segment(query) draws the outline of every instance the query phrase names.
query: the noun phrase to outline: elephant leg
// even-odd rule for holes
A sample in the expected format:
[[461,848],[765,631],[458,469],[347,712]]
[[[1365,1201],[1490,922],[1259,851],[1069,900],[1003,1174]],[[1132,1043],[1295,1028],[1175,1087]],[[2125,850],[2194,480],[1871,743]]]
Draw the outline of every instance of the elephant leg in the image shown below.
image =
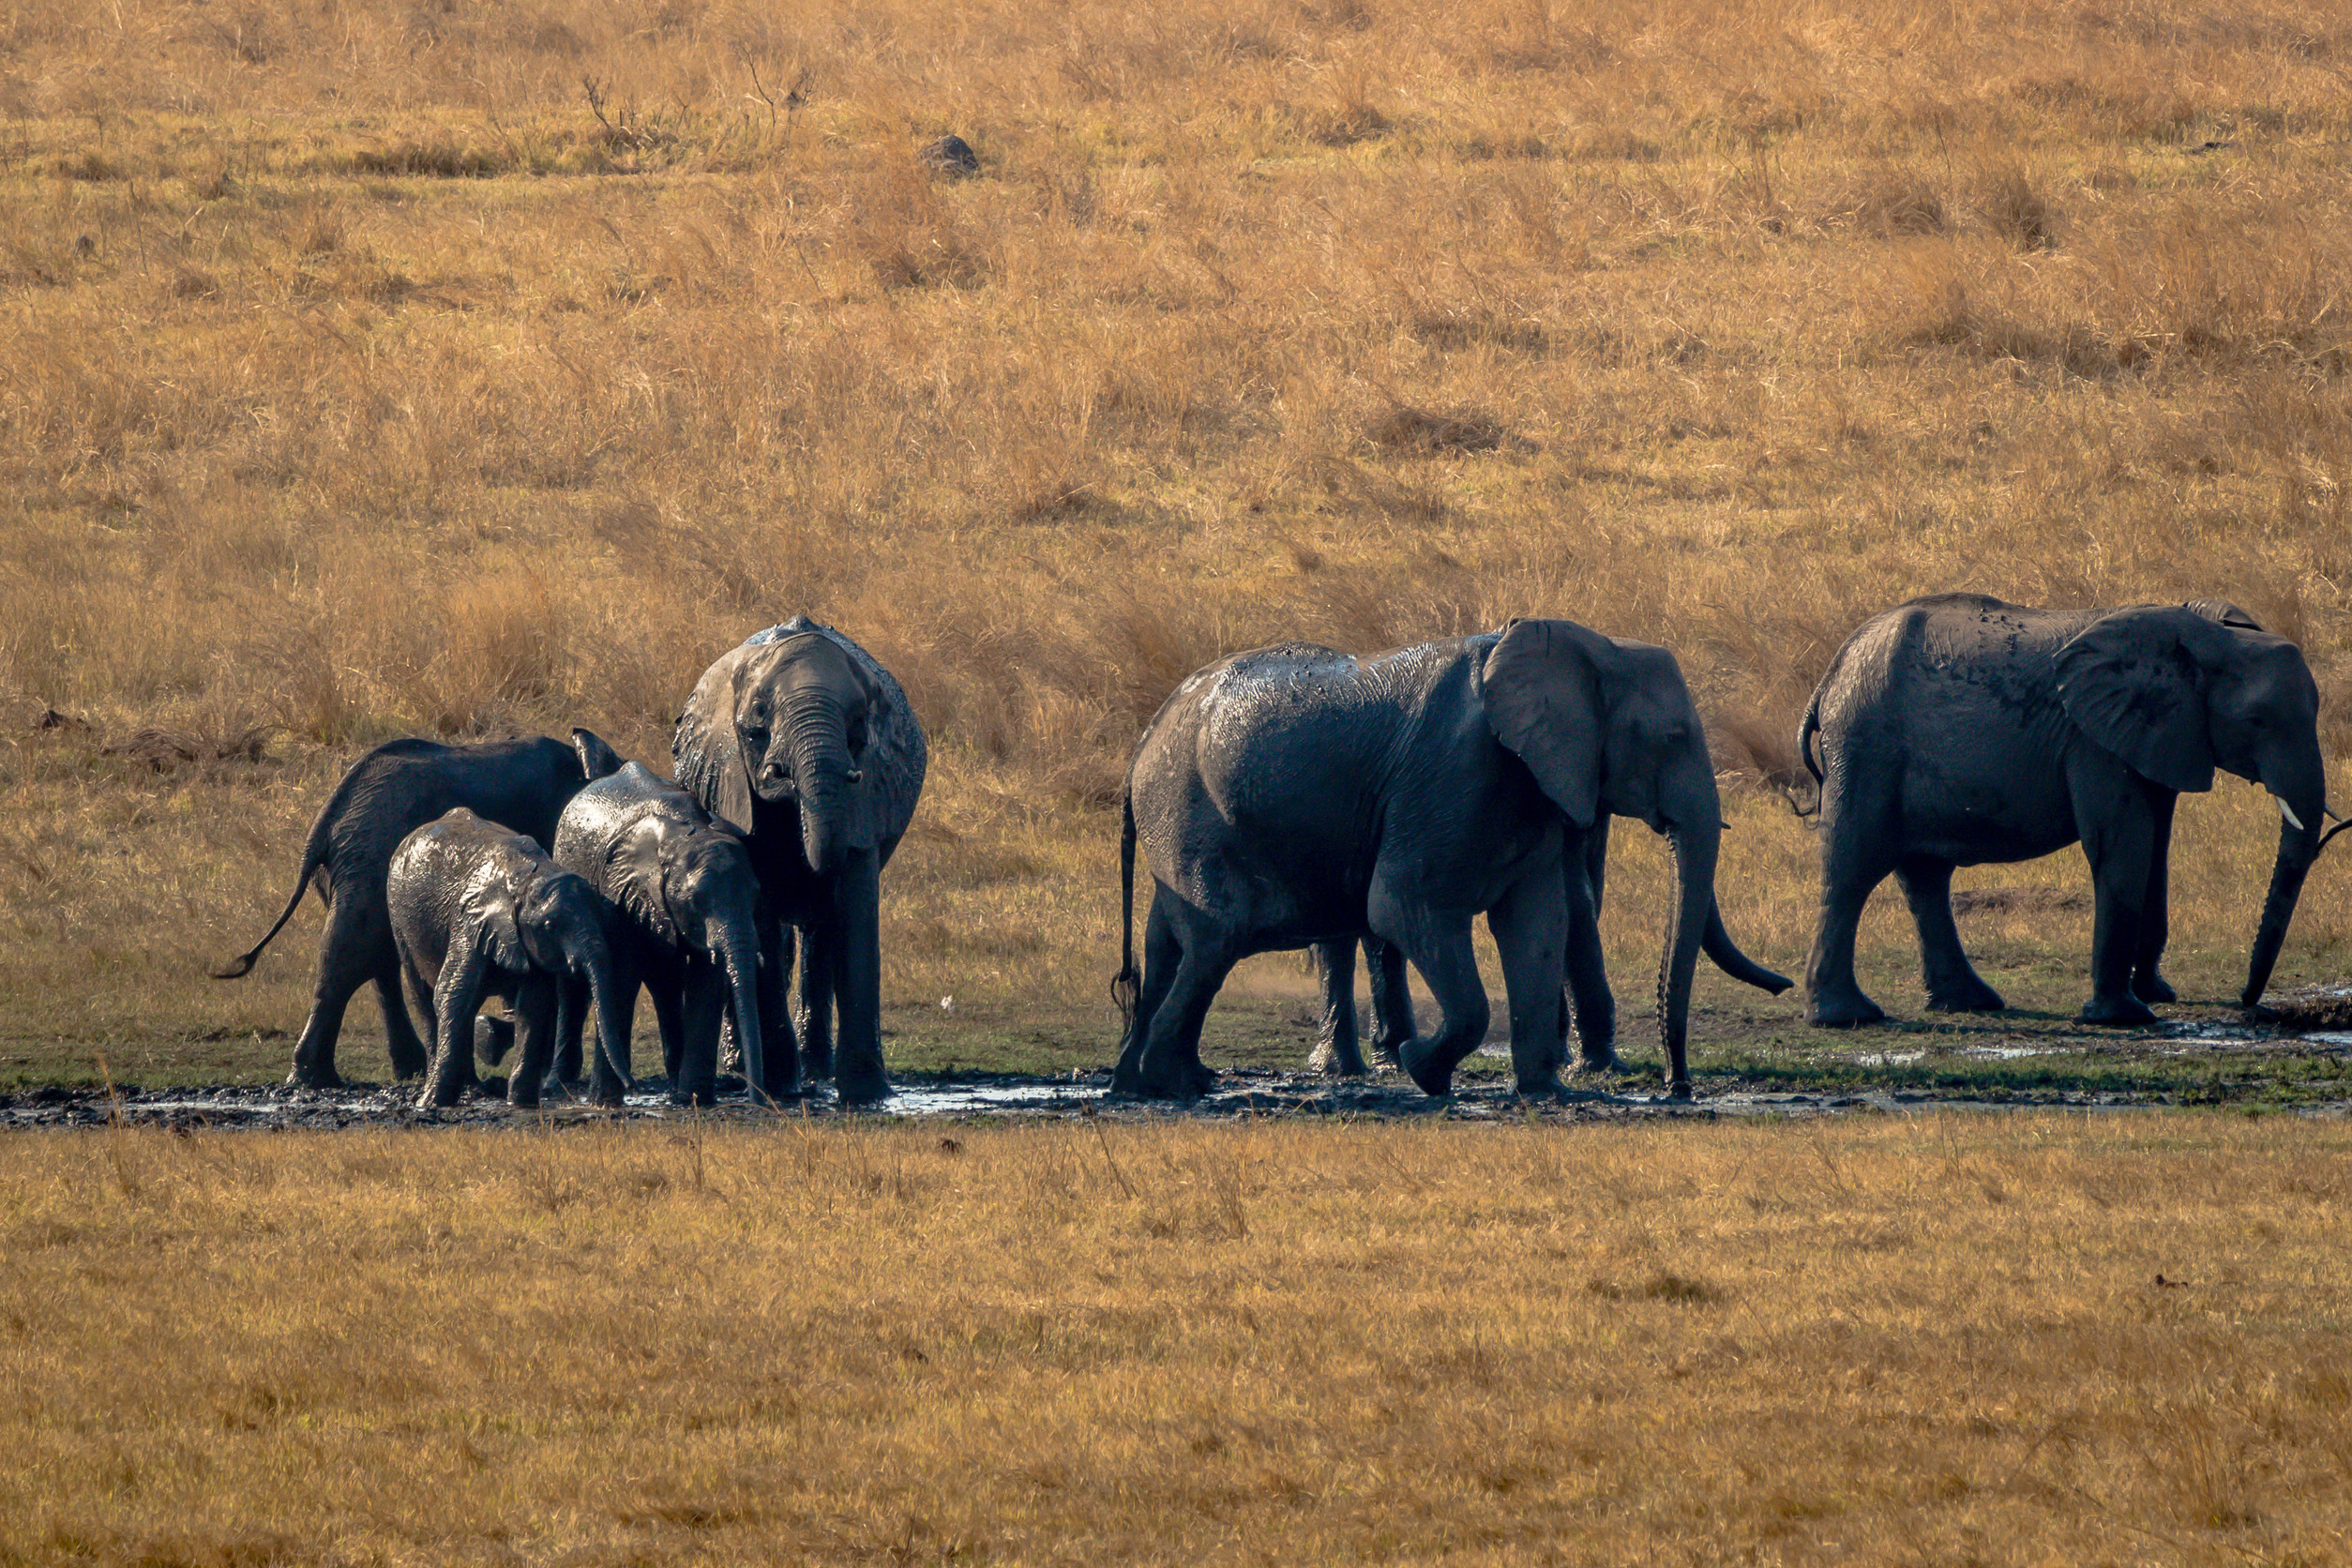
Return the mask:
[[2169,849],[2177,795],[2168,790],[2157,792],[2153,807],[2153,835],[2148,879],[2143,902],[2139,942],[2133,968],[2133,991],[2142,1002],[2165,1004],[2177,1001],[2177,992],[2161,975],[2161,961],[2168,941],[2168,870]]
[[797,1021],[805,1076],[812,1081],[830,1079],[834,1075],[833,992],[837,935],[826,923],[817,923],[802,929],[801,984]]
[[590,985],[584,980],[566,975],[554,978],[556,1003],[548,1064],[540,1084],[543,1096],[565,1097],[580,1085],[588,1070],[583,1055],[583,1035],[593,1010]]
[[[1593,878],[1591,858],[1572,847],[1564,868],[1565,925],[1564,967],[1574,1022],[1579,1044],[1579,1071],[1616,1071],[1621,1065],[1613,1046],[1616,1022],[1613,993],[1608,984],[1598,922],[1600,885]],[[1587,837],[1587,851],[1594,835],[1604,831],[1599,823]],[[1556,1028],[1556,1040],[1564,1033],[1565,1018]]]
[[1350,940],[1315,943],[1310,947],[1321,988],[1321,1012],[1318,1044],[1309,1060],[1309,1070],[1329,1076],[1361,1078],[1368,1072],[1359,1048],[1354,988],[1356,942]]
[[1145,1047],[1153,1022],[1168,993],[1183,957],[1183,947],[1161,900],[1166,896],[1156,891],[1147,912],[1142,979],[1114,1073],[1113,1093],[1138,1095],[1144,1093],[1142,1068]]
[[1546,873],[1521,879],[1486,915],[1500,957],[1511,1024],[1511,1048],[1516,1092],[1525,1096],[1556,1096],[1559,1091],[1560,1023],[1568,923],[1559,878]]
[[682,987],[684,1046],[680,1069],[673,1077],[671,1099],[675,1103],[706,1107],[717,1103],[716,1081],[721,1021],[726,1009],[727,994],[723,972],[706,959],[688,961]]
[[890,1093],[880,1041],[879,997],[879,860],[873,850],[860,850],[846,854],[840,868],[836,910],[840,939],[834,952],[835,990],[839,1018],[834,1069],[837,1094],[844,1104],[872,1103]]
[[558,988],[562,982],[557,976],[534,972],[517,987],[513,1005],[516,1021],[517,1060],[508,1076],[506,1096],[509,1107],[523,1109],[536,1108],[541,1101],[543,1084],[555,1052],[559,1006]]
[[1404,954],[1393,944],[1367,934],[1362,942],[1369,973],[1374,1026],[1373,1059],[1385,1066],[1397,1066],[1400,1046],[1416,1033],[1416,1022]]
[[1873,891],[1893,868],[1893,856],[1875,849],[1873,836],[1849,819],[1839,792],[1824,802],[1820,833],[1822,852],[1822,886],[1816,935],[1808,959],[1806,977],[1809,1021],[1820,1027],[1852,1027],[1882,1022],[1886,1015],[1859,987],[1853,968],[1858,925]]
[[419,1098],[420,1108],[456,1106],[472,1077],[472,1030],[492,968],[472,931],[461,931],[454,937],[433,992],[433,1007],[435,1045],[425,1088]]
[[772,1099],[799,1093],[803,1074],[789,1003],[789,984],[794,958],[794,929],[787,924],[773,921],[763,924],[760,935],[761,953],[757,987],[764,1045],[763,1056],[767,1081],[762,1087]]
[[1953,863],[1917,854],[1906,857],[1895,868],[1919,935],[1927,993],[1927,1010],[1949,1012],[1996,1012],[2006,1007],[2003,999],[1974,971],[1962,947],[1950,900]]
[[2082,841],[2092,870],[2094,889],[2093,994],[2078,1016],[2080,1022],[2125,1027],[2155,1022],[2153,1011],[2132,991],[2133,970],[2142,947],[2143,909],[2153,862],[2154,820],[2148,803],[2140,796],[2134,780],[2117,781],[2110,797],[2077,806],[2077,822],[2088,826]]
[[411,1080],[425,1073],[430,1056],[413,1022],[401,994],[400,966],[397,952],[387,947],[381,957],[372,977],[393,1071],[396,1080]]
[[681,988],[677,976],[665,969],[649,976],[648,989],[651,993],[659,1037],[662,1043],[665,1072],[671,1086],[673,1100],[684,1068],[687,1044]]
[[1384,939],[1397,944],[1421,972],[1441,1012],[1437,1033],[1412,1037],[1399,1048],[1400,1066],[1426,1093],[1439,1097],[1449,1093],[1454,1069],[1482,1043],[1490,1020],[1490,1006],[1476,964],[1469,915],[1405,909],[1375,896],[1373,913],[1374,929]]
[[1199,1036],[1208,1010],[1241,953],[1236,943],[1197,931],[1184,946],[1153,1015],[1140,1054],[1138,1092],[1147,1097],[1192,1099],[1206,1092],[1215,1078],[1199,1059]]
[[558,1011],[557,1029],[543,1087],[550,1092],[580,1083],[587,1072],[582,1042],[591,1011],[589,987],[586,981],[566,975],[560,980],[562,1005]]
[[310,1011],[295,1048],[288,1084],[315,1089],[341,1087],[334,1057],[347,1005],[360,988],[378,976],[383,957],[393,950],[380,892],[371,910],[362,891],[358,890],[331,905],[327,926],[321,941]]

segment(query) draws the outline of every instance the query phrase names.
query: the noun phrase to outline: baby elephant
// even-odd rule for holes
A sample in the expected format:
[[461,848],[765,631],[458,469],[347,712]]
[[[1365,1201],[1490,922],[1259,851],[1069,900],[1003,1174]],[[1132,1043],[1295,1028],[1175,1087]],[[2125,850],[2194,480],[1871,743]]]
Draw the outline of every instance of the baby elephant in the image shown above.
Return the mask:
[[430,1071],[419,1107],[455,1105],[472,1077],[473,1023],[485,997],[503,998],[515,1018],[521,1061],[508,1081],[508,1103],[520,1108],[538,1105],[542,1078],[580,981],[594,1000],[602,1056],[626,1085],[626,1034],[609,931],[614,914],[603,897],[580,878],[563,869],[532,840],[458,807],[407,836],[391,860],[387,893],[392,926],[410,1003],[429,1021]]
[[[796,1051],[780,985],[791,956],[775,952],[761,964],[763,927],[773,945],[782,935],[766,916],[747,847],[740,832],[715,820],[692,796],[635,762],[582,790],[564,809],[554,840],[557,864],[585,880],[621,911],[615,943],[624,990],[623,1040],[639,982],[651,989],[674,1097],[685,1104],[712,1102],[722,1017],[731,1012],[753,1097],[791,1093],[796,1083]],[[611,1092],[611,1074],[598,1062],[594,1091],[602,1098]],[[562,1049],[577,1072],[572,1037],[566,1033]],[[626,1054],[614,1067],[626,1072]]]

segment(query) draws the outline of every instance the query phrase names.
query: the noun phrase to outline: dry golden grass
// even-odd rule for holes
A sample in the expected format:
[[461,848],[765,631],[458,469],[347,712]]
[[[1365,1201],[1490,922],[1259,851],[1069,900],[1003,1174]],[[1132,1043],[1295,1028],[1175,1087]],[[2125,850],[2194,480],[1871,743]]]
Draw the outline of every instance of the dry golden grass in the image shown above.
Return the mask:
[[[658,762],[670,716],[705,660],[755,627],[804,609],[850,629],[900,673],[937,742],[931,792],[888,895],[888,997],[903,1033],[941,1027],[936,1000],[1103,1036],[1116,927],[1109,798],[1137,730],[1175,679],[1224,650],[1301,634],[1363,650],[1552,612],[1673,646],[1714,721],[1726,770],[1787,772],[1796,715],[1832,648],[1863,616],[1914,593],[1967,587],[2054,606],[2224,595],[2304,643],[2322,683],[2329,756],[2352,751],[2352,404],[2345,14],[2334,4],[1652,4],[910,5],[83,5],[35,0],[0,15],[0,675],[13,716],[0,751],[0,982],[9,1042],[103,1035],[184,1062],[192,1041],[298,1024],[310,917],[243,988],[191,978],[266,923],[310,812],[359,746],[407,730],[467,735],[587,722]],[[2215,996],[2243,958],[2270,829],[2252,792],[2232,786],[2187,813],[2178,879],[2179,966]],[[1800,961],[1812,904],[1810,838],[1763,792],[1734,805],[1734,927],[1781,969]],[[2281,982],[2342,972],[2345,876],[2333,859],[2313,879]],[[1656,858],[1631,845],[1611,936],[1621,967],[1645,965],[1661,918]],[[2082,921],[2013,921],[2022,957],[2083,964]],[[916,149],[952,128],[979,149],[979,178],[933,178]],[[140,730],[206,738],[190,758],[103,753]],[[1890,920],[1865,937],[1898,970],[1908,938]],[[2073,856],[2006,878],[2081,884]],[[263,763],[224,744],[271,725]],[[32,729],[53,706],[91,728]]]
[[2352,1152],[2344,1124],[2282,1119],[1952,1116],[1832,1123],[1600,1126],[1067,1124],[409,1134],[22,1134],[0,1146],[0,1561],[95,1563],[888,1561],[2344,1563],[2352,1560],[2352,1404],[2341,1281]]

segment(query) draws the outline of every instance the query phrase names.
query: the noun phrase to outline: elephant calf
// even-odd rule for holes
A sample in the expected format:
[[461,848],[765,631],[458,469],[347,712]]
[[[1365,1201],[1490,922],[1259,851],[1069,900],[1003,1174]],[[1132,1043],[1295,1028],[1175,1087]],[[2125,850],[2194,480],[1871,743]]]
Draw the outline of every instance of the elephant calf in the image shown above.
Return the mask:
[[2024,861],[2081,841],[2093,875],[2092,995],[2079,1016],[2088,1024],[2135,1025],[2154,1021],[2148,1003],[2175,999],[2159,968],[2167,939],[2167,852],[2178,792],[2209,790],[2217,767],[2260,784],[2275,797],[2284,821],[2241,1003],[2259,1002],[2317,848],[2326,798],[2314,680],[2299,649],[2221,601],[2056,613],[1966,593],[1914,599],[1864,623],[1835,654],[1802,719],[1798,748],[1820,786],[1821,906],[1806,977],[1812,1021],[1835,1027],[1877,1023],[1885,1014],[1859,988],[1852,969],[1857,924],[1872,890],[1892,872],[1900,880],[1919,932],[1930,1010],[1993,1011],[2005,1003],[1968,964],[1953,920],[1949,889],[1955,866]]
[[[641,981],[652,993],[675,1100],[688,1104],[712,1102],[722,1014],[731,1013],[744,1058],[744,1076],[755,1098],[791,1093],[796,1081],[795,1049],[781,991],[790,954],[776,953],[761,964],[761,927],[784,941],[763,912],[760,886],[743,834],[716,822],[689,795],[634,761],[582,790],[565,808],[556,833],[554,859],[604,895],[621,912],[614,941],[622,985],[621,1034],[625,1053],[635,990]],[[599,1059],[594,1089],[600,1101],[618,1098],[619,1077]],[[571,1059],[578,1044],[567,1033],[561,1048]]]
[[509,832],[460,807],[408,835],[391,859],[386,901],[409,998],[429,1022],[431,1064],[419,1106],[454,1106],[471,1078],[475,1016],[485,997],[505,999],[515,1018],[520,1062],[508,1078],[508,1102],[520,1108],[538,1105],[543,1077],[580,982],[594,1002],[602,1058],[625,1088],[626,1041],[610,939],[611,907],[585,881],[557,866],[531,838]]

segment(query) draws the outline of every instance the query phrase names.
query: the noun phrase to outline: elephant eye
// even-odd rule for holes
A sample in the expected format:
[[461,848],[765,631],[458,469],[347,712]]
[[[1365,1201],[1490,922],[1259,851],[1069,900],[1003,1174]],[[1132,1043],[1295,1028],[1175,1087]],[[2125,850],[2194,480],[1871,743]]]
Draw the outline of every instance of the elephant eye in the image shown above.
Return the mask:
[[868,726],[865,717],[861,716],[852,721],[848,728],[847,743],[852,750],[862,753],[868,744]]

